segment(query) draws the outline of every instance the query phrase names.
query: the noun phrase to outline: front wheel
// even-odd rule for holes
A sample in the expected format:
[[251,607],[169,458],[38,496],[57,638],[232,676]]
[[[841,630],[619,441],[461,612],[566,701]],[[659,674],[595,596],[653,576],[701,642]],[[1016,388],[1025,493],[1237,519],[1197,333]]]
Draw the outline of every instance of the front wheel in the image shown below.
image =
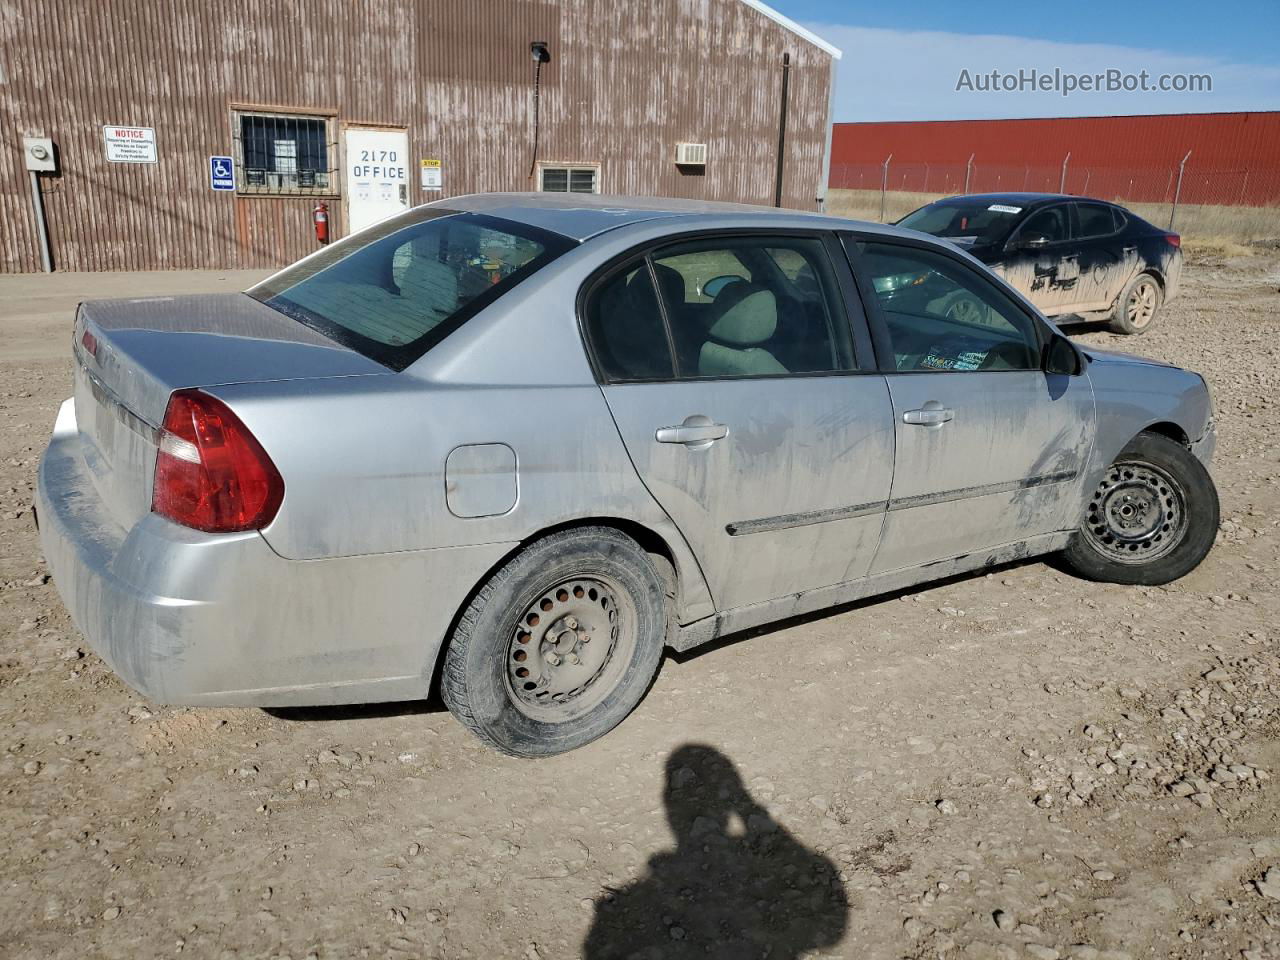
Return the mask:
[[602,527],[584,527],[556,533],[536,542],[511,559],[483,585],[459,621],[446,653],[441,683],[442,696],[453,715],[482,740],[504,753],[521,757],[541,757],[566,752],[602,736],[623,720],[640,701],[655,675],[660,660],[666,624],[663,581],[643,549],[620,531]]
[[1071,570],[1091,580],[1128,584],[1159,585],[1181,578],[1199,565],[1212,547],[1219,524],[1219,501],[1214,483],[1207,470],[1184,446],[1162,435],[1144,433],[1135,438],[1109,467],[1087,503],[1081,525],[1063,555]]
[[1113,332],[1125,335],[1135,335],[1145,333],[1154,323],[1156,314],[1162,303],[1163,295],[1158,282],[1151,274],[1141,273],[1132,279],[1118,298],[1109,328]]

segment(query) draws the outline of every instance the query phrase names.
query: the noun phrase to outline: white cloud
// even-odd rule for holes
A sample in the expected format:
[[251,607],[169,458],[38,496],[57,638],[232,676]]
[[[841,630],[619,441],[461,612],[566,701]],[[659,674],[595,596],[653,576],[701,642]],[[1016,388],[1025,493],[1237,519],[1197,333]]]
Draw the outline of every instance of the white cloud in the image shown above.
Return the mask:
[[[1280,107],[1280,67],[1228,62],[1212,58],[1109,44],[1067,43],[1011,36],[883,29],[808,22],[805,26],[844,51],[838,66],[835,121],[958,119],[1264,110]],[[1146,70],[1154,84],[1162,74],[1210,74],[1212,92],[1074,92],[1069,96],[1043,91],[983,92],[955,89],[963,69],[973,78],[996,70],[1010,75],[1024,69],[1050,73],[1057,69],[1079,75],[1105,73],[1109,68],[1135,74]]]

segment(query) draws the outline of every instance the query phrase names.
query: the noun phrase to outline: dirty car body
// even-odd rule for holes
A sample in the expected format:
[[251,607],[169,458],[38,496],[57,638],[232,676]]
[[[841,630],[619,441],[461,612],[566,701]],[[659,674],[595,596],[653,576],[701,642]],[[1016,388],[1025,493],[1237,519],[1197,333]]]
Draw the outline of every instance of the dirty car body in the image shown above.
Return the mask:
[[1161,304],[1177,294],[1183,260],[1179,235],[1155,226],[1116,204],[1084,197],[1030,193],[1005,193],[950,197],[927,205],[902,218],[898,224],[947,239],[965,248],[1033,302],[1047,317],[1112,311],[1133,280],[1144,273],[1154,279]]
[[[955,246],[892,227],[758,208],[621,198],[486,195],[453,199],[406,212],[313,255],[243,294],[85,302],[74,319],[75,394],[63,405],[40,467],[37,503],[42,543],[61,594],[85,636],[125,681],[155,701],[177,704],[306,705],[418,698],[427,694],[444,650],[497,572],[545,539],[588,524],[636,543],[663,574],[661,642],[681,650],[727,633],[926,580],[1063,548],[1105,469],[1139,432],[1163,432],[1207,462],[1214,446],[1209,395],[1199,375],[1137,358],[1078,351],[1026,301]],[[984,299],[990,315],[957,326],[936,302],[901,311],[884,279],[913,271],[937,273]],[[248,466],[222,465],[213,435]],[[196,408],[194,433],[173,413]],[[204,498],[218,469],[232,479]]]

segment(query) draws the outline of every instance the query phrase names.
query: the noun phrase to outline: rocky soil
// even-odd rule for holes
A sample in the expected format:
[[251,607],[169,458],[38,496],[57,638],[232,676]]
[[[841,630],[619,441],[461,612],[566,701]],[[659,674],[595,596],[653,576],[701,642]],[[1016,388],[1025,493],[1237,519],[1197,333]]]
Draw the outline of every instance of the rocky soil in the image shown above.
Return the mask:
[[[120,683],[82,641],[55,594],[31,528],[30,499],[37,459],[69,380],[69,306],[100,278],[0,278],[0,658],[0,957],[429,958],[687,957],[1008,958],[1280,958],[1280,441],[1280,254],[1264,249],[1247,258],[1194,261],[1159,327],[1139,340],[1085,330],[1080,339],[1189,365],[1205,373],[1216,395],[1221,437],[1215,472],[1224,503],[1221,537],[1207,563],[1184,580],[1160,589],[1092,585],[1035,562],[895,595],[669,660],[635,716],[593,747],[532,764],[500,757],[471,739],[435,701],[354,709],[280,712],[174,709],[144,702]],[[127,290],[234,289],[243,277],[156,275],[115,280]]]

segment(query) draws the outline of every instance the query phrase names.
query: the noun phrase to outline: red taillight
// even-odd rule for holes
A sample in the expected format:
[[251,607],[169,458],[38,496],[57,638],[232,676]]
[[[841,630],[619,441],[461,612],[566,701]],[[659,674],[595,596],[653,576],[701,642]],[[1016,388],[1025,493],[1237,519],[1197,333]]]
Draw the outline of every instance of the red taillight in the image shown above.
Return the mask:
[[1173,247],[1180,247],[1181,241],[1180,235],[1176,234],[1167,234],[1165,237],[1166,241]]
[[84,348],[90,355],[96,359],[97,349],[97,342],[96,338],[87,328],[83,333],[81,339],[81,343]]
[[279,509],[284,493],[284,482],[266,452],[236,415],[220,400],[194,389],[172,393],[163,420],[155,469],[152,510],[182,525],[208,532],[224,533],[257,529],[269,524]]

